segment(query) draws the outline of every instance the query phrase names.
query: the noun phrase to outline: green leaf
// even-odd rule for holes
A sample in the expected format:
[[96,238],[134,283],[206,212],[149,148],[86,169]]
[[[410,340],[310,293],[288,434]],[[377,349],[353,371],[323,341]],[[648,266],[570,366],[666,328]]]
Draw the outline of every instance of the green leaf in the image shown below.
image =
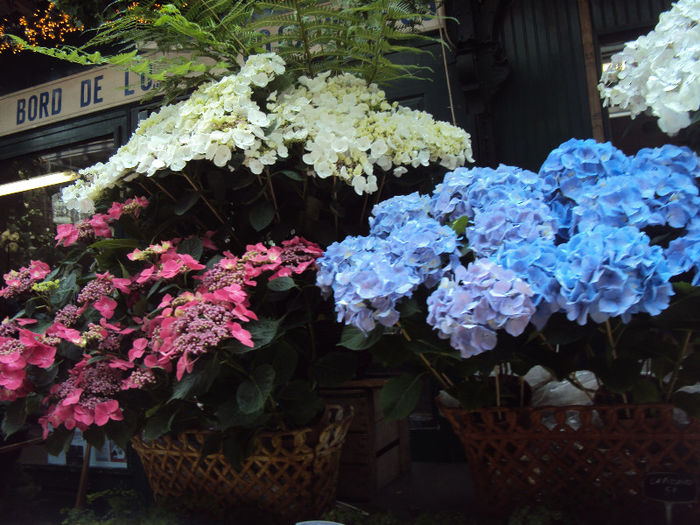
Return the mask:
[[261,318],[256,321],[251,322],[245,325],[245,327],[250,333],[254,343],[254,349],[260,348],[268,344],[274,340],[278,333],[282,318],[276,319]]
[[386,367],[395,367],[401,365],[412,357],[411,354],[401,345],[388,343],[374,345],[369,351],[374,359]]
[[320,387],[335,387],[353,378],[356,372],[357,366],[357,358],[355,354],[347,351],[337,351],[326,354],[311,364],[309,373],[312,378],[317,381]]
[[398,308],[400,315],[401,319],[405,319],[412,316],[416,315],[421,314],[425,317],[425,312],[421,307],[419,302],[414,298],[410,298],[401,303]]
[[253,442],[254,433],[252,432],[239,431],[223,440],[222,449],[224,456],[229,464],[236,470],[240,469],[243,462],[250,454]]
[[592,371],[599,377],[609,391],[619,394],[625,393],[631,390],[635,384],[641,372],[641,363],[632,357],[627,358],[619,358],[611,364],[607,366],[603,365],[601,361],[595,362],[597,366],[591,367]]
[[221,451],[223,438],[220,433],[211,433],[206,437],[201,449],[202,460],[206,457],[212,454],[215,454]]
[[389,379],[380,392],[380,405],[386,418],[390,420],[405,418],[412,412],[417,404],[421,394],[423,382],[422,381],[423,374],[414,375],[409,373],[405,373],[400,376]]
[[91,445],[97,449],[101,449],[105,441],[105,437],[104,433],[101,428],[91,427],[83,431],[83,436],[86,441]]
[[451,223],[450,226],[458,235],[463,235],[470,223],[470,220],[468,216],[462,216]]
[[77,274],[73,272],[61,279],[58,289],[51,295],[49,301],[52,307],[57,307],[61,306],[69,300],[71,295],[78,290],[77,279]]
[[271,415],[265,413],[263,409],[249,414],[243,413],[239,408],[237,399],[231,399],[219,406],[216,410],[215,414],[221,427],[225,431],[233,427],[244,428],[260,428]]
[[380,340],[384,332],[384,328],[381,325],[376,327],[373,331],[366,335],[357,328],[350,325],[345,325],[342,332],[340,342],[336,344],[352,350],[364,350],[370,348]]
[[236,396],[240,410],[245,414],[251,414],[262,409],[268,397],[271,393],[274,385],[275,372],[271,365],[265,364],[256,368],[251,375],[250,380],[241,383],[237,389]]
[[67,430],[63,425],[53,429],[53,430],[44,443],[44,446],[48,453],[52,455],[57,455],[62,452],[66,452],[73,438],[74,430]]
[[143,439],[149,441],[157,439],[171,430],[173,422],[177,414],[179,407],[170,408],[170,406],[166,406],[164,409],[159,411],[147,420],[143,430]]
[[200,198],[200,194],[197,192],[190,192],[187,193],[177,200],[173,207],[173,211],[176,215],[181,216],[188,212],[197,202]]
[[641,378],[632,386],[631,393],[634,403],[655,403],[660,401],[660,393],[656,385],[652,380],[645,378]]
[[294,181],[298,181],[299,182],[304,180],[304,178],[302,175],[295,171],[289,170],[281,170],[275,173],[280,173],[284,175]]
[[264,201],[250,211],[249,216],[249,220],[252,227],[259,232],[266,228],[272,221],[275,214],[275,210],[271,203]]
[[22,428],[26,421],[26,400],[22,398],[11,403],[7,406],[4,417],[2,421],[2,431],[5,438],[10,436]]
[[295,287],[296,285],[294,279],[290,277],[281,277],[268,281],[267,285],[270,290],[279,292],[286,291]]
[[178,245],[177,249],[177,253],[186,254],[191,256],[198,261],[202,254],[203,250],[203,246],[201,241],[198,237],[194,236],[184,240]]
[[206,268],[209,269],[213,268],[222,258],[223,260],[223,256],[219,254],[212,256],[206,263]]
[[674,405],[683,410],[691,417],[700,418],[700,393],[693,393],[680,391],[673,394],[672,399]]
[[97,251],[116,249],[133,249],[138,247],[141,243],[136,239],[103,239],[91,244],[89,247]]
[[309,381],[296,380],[288,383],[277,392],[276,399],[284,416],[285,421],[288,421],[297,426],[303,426],[309,424],[323,409],[325,404]]
[[170,401],[178,399],[191,399],[195,396],[202,394],[208,391],[219,373],[220,367],[219,362],[215,355],[200,359],[191,373],[184,375],[182,379],[174,385],[173,392],[169,400]]
[[276,374],[275,380],[276,384],[285,384],[289,382],[294,374],[298,363],[299,355],[298,351],[287,342],[282,339],[274,348],[275,352],[272,363],[274,369]]

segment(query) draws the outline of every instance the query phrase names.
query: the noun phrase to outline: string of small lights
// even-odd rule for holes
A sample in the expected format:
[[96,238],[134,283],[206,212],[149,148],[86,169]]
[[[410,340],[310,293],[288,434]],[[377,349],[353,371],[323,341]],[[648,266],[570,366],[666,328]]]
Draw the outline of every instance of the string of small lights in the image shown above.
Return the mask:
[[66,35],[80,30],[70,18],[69,16],[59,10],[53,2],[45,2],[44,7],[39,7],[29,16],[21,16],[17,19],[4,18],[0,23],[0,54],[7,52],[18,53],[22,51],[22,46],[15,43],[5,36],[9,32],[24,38],[29,43],[33,45],[48,44],[57,44],[65,42]]

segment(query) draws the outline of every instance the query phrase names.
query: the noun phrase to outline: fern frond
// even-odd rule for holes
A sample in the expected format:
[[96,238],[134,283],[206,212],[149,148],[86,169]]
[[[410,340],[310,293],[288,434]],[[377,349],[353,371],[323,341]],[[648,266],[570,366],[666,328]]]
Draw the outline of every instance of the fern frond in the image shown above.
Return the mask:
[[[328,69],[334,74],[349,71],[370,82],[390,80],[403,76],[412,77],[423,70],[410,66],[393,64],[387,56],[398,52],[425,52],[410,44],[441,41],[433,36],[416,34],[415,29],[422,21],[431,17],[426,8],[427,0],[171,0],[163,6],[158,0],[142,0],[137,4],[123,9],[97,29],[88,43],[80,48],[34,49],[45,54],[83,64],[96,65],[112,64],[143,74],[159,81],[160,91],[169,100],[194,86],[238,70],[241,57],[271,49],[283,57],[292,75],[312,75]],[[116,54],[105,56],[89,51],[104,48],[116,50]],[[148,54],[149,50],[160,52],[163,56]],[[263,34],[262,29],[268,29],[272,34]]]

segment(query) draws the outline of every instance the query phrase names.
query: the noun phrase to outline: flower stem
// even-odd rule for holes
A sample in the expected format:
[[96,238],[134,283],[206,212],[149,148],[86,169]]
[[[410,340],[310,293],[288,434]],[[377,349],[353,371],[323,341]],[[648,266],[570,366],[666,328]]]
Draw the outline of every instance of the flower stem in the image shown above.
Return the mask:
[[674,363],[674,367],[667,391],[665,397],[664,397],[666,401],[669,401],[673,392],[678,376],[683,359],[689,346],[690,339],[692,334],[692,330],[687,330],[677,361]]
[[138,183],[148,195],[149,197],[152,196],[152,192],[141,182]]
[[167,196],[174,202],[176,202],[177,201],[173,195],[165,188],[158,182],[154,180],[153,179],[153,183]]
[[275,215],[277,223],[280,223],[281,219],[274,189],[271,176],[268,169],[265,170],[268,182],[268,185],[272,201],[275,211]]
[[498,365],[494,368],[495,387],[496,391],[496,406],[499,407],[501,406],[500,383],[499,379],[500,373]]
[[[426,367],[432,374],[440,384],[444,390],[448,390],[449,388],[454,386],[454,384],[446,375],[442,374],[435,369],[430,363],[427,359],[424,354],[420,353],[418,356]],[[401,326],[400,328],[401,333],[407,341],[411,341],[409,334]]]
[[202,193],[201,191],[194,183],[186,173],[182,172],[183,175],[191,186],[200,194],[200,196],[207,206],[212,212],[222,225],[225,225],[226,223],[213,206],[208,200]]
[[613,337],[612,330],[609,320],[606,320],[605,322],[607,337],[608,335],[608,342],[610,346],[612,358],[617,359],[616,351],[615,346],[615,342]]
[[555,353],[556,351],[555,349],[547,339],[545,335],[540,331],[538,331],[537,334],[543,341],[544,343],[551,352]]
[[382,179],[375,198],[375,205],[380,202],[381,195],[386,182],[387,176],[386,174],[383,174]]
[[364,219],[367,208],[369,194],[365,193],[364,200],[363,198],[363,203],[360,216],[360,224],[364,224]]
[[592,403],[594,401],[593,397],[590,392],[590,389],[585,388],[580,382],[576,376],[574,371],[567,376],[567,380],[577,388],[583,392],[589,399]]
[[[605,322],[607,337],[608,335],[608,342],[610,346],[611,354],[613,360],[617,360],[617,355],[615,346],[615,341],[613,337],[612,329],[608,318]],[[622,391],[621,396],[623,401],[625,405],[629,404],[628,398],[626,393]],[[628,419],[631,415],[629,409],[627,409],[626,412]]]

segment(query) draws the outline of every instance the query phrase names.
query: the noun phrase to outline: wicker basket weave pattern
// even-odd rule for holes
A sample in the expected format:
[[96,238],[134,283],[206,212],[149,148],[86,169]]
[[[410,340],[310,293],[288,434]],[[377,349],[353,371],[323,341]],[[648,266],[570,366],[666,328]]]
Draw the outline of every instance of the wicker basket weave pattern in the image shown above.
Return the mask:
[[137,437],[132,440],[132,445],[140,458],[157,502],[197,501],[205,505],[213,503],[225,508],[254,505],[285,520],[293,520],[319,516],[334,504],[341,449],[352,419],[353,411],[337,406],[329,406],[324,421],[318,427],[282,432],[263,432],[256,437],[253,453],[244,461],[239,470],[235,470],[220,452],[203,457],[202,451],[209,432],[194,430],[148,442]]
[[[557,501],[599,495],[604,502],[619,504],[659,506],[643,497],[644,477],[651,472],[679,472],[691,475],[700,485],[700,422],[692,420],[687,425],[680,425],[673,421],[673,407],[669,405],[631,405],[626,407],[614,406],[547,407],[513,409],[493,408],[470,411],[440,406],[441,411],[451,424],[462,443],[474,477],[477,502],[489,511],[507,511],[518,506]],[[694,515],[700,513],[698,504],[686,510]]]

